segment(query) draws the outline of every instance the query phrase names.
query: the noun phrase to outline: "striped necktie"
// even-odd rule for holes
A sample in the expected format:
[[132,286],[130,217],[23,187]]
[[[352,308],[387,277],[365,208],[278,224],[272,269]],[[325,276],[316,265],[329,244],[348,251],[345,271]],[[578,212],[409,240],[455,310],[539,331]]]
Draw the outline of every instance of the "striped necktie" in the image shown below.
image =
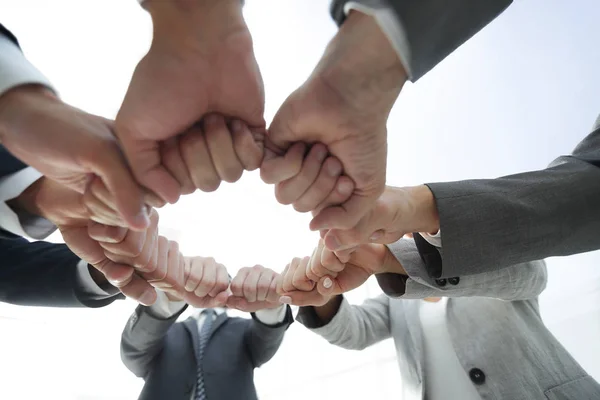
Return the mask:
[[202,366],[205,348],[209,338],[214,319],[215,311],[211,309],[207,309],[202,312],[204,315],[204,321],[199,334],[199,344],[198,344],[196,357],[197,361],[197,379],[195,400],[207,400],[205,389],[204,375]]

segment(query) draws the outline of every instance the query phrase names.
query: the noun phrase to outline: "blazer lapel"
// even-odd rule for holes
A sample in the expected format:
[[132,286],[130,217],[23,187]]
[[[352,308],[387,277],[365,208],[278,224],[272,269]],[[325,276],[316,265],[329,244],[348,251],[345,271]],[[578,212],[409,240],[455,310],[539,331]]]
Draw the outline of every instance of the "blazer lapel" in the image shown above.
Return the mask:
[[216,320],[215,320],[211,329],[210,337],[212,337],[215,333],[223,324],[228,318],[228,316],[226,312],[222,312],[221,314],[217,316]]

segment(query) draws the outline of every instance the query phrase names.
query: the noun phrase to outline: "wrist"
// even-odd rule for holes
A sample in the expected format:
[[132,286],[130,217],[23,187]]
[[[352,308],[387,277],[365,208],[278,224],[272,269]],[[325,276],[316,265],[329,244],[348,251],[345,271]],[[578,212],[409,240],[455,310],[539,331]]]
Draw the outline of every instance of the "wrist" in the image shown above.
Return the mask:
[[242,3],[238,0],[145,0],[144,7],[150,12],[153,23],[153,47],[162,47],[174,52],[201,51],[208,51],[213,50],[235,33],[245,32],[249,33],[242,12]]
[[338,311],[341,305],[343,299],[343,295],[335,295],[329,299],[326,303],[321,306],[314,306],[313,308],[315,313],[321,322],[326,325],[334,318]]
[[11,121],[16,120],[23,110],[29,109],[32,99],[45,98],[60,101],[51,90],[44,86],[36,84],[27,84],[13,88],[0,96],[0,141],[4,142],[9,137],[17,131],[12,128]]
[[439,216],[435,199],[431,190],[425,185],[421,185],[419,186],[408,188],[416,219],[415,229],[411,230],[411,232],[425,232],[435,234],[440,230]]
[[386,249],[383,254],[382,266],[376,274],[387,273],[391,273],[396,274],[407,275],[406,271],[401,263],[394,255],[387,246],[382,246]]
[[[357,11],[352,11],[334,38],[327,47],[324,55],[316,70],[328,86],[336,89],[345,101],[351,101],[355,98],[363,98],[367,101],[375,102],[389,112],[407,79],[407,75],[399,57],[389,40],[382,31],[374,18]],[[360,92],[361,96],[356,96]]]

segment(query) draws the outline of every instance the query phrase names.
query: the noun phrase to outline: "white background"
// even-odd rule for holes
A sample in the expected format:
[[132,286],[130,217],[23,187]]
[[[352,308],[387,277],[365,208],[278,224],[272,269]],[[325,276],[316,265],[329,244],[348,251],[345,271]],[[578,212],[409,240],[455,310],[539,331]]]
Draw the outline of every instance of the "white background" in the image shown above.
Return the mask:
[[[596,0],[520,0],[486,29],[413,86],[407,84],[389,120],[388,184],[405,185],[434,181],[498,176],[543,167],[558,155],[569,152],[588,131],[600,109],[600,45],[600,6]],[[51,79],[65,101],[108,118],[115,115],[136,62],[145,53],[151,37],[150,19],[134,0],[3,0],[0,4],[1,21],[18,36],[28,57]],[[119,351],[120,332],[135,305],[132,301],[121,301],[99,310],[64,310],[0,306],[0,399],[135,399],[142,385],[120,362]],[[161,211],[163,231],[179,241],[186,255],[211,255],[228,266],[232,274],[240,267],[260,263],[280,271],[292,257],[308,255],[318,238],[308,230],[308,217],[276,203],[271,188],[263,184],[254,172],[235,185],[223,185],[216,194],[194,194]],[[395,365],[393,346],[389,341],[360,353],[338,350],[294,323],[276,357],[256,374],[257,387],[263,400],[380,398],[399,399],[397,386],[401,379]],[[328,14],[328,0],[248,0],[245,10],[266,84],[268,120],[287,95],[307,77],[336,29]],[[600,254],[594,253],[550,261],[550,281],[541,301],[544,320],[561,341],[596,379],[600,379]],[[353,303],[377,294],[377,287],[372,283],[350,294]]]

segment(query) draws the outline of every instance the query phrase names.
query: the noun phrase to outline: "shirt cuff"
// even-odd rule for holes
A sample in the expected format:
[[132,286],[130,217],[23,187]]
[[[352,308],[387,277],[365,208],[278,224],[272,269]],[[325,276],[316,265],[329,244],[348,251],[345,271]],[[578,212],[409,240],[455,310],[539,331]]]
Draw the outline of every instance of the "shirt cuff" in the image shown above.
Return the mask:
[[30,239],[39,240],[44,239],[54,232],[57,228],[53,223],[42,217],[33,215],[23,211],[18,211],[18,215],[6,202],[15,198],[22,194],[26,189],[43,176],[41,173],[31,167],[27,167],[15,173],[0,179],[0,228],[19,236],[26,237]]
[[358,0],[347,2],[344,7],[344,14],[349,14],[351,10],[355,10],[374,18],[382,31],[389,41],[396,52],[400,60],[409,79],[412,79],[413,75],[411,69],[411,54],[408,40],[403,25],[390,6],[386,4],[383,0]]
[[19,47],[6,36],[0,34],[0,96],[11,89],[26,84],[40,84],[54,91],[48,79],[35,67],[27,60]]
[[77,266],[77,283],[81,292],[86,295],[96,300],[100,300],[112,297],[115,294],[111,294],[104,290],[99,286],[96,283],[91,276],[87,262],[81,260]]
[[287,309],[285,305],[282,305],[278,307],[273,309],[262,309],[255,312],[256,318],[262,323],[266,325],[277,325],[281,323],[285,320]]
[[442,243],[441,230],[438,230],[438,232],[434,234],[420,232],[421,236],[429,243],[434,246],[440,248],[442,247]]
[[156,290],[157,294],[157,299],[155,303],[148,307],[148,312],[153,316],[157,318],[163,319],[167,319],[173,316],[181,311],[186,305],[185,301],[173,301],[169,300],[164,292],[160,290]]

